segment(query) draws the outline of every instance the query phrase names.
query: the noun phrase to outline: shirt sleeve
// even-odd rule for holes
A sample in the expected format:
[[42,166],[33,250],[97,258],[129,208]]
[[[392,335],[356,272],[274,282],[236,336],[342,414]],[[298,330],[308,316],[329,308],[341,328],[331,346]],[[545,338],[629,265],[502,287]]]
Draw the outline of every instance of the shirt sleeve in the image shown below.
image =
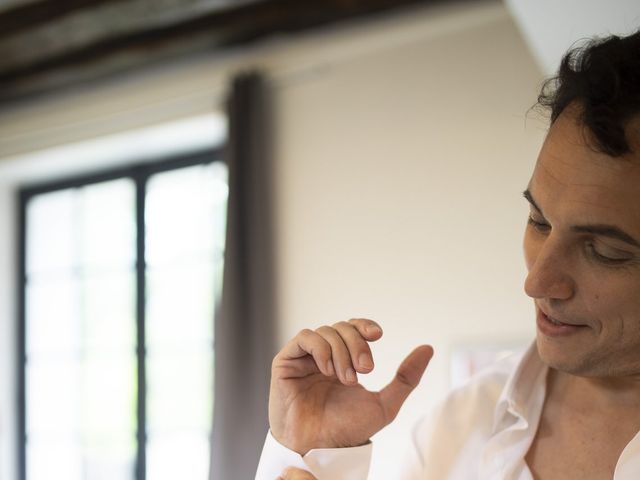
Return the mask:
[[266,438],[256,474],[255,480],[276,480],[286,467],[292,466],[306,470],[313,474],[318,480],[367,480],[371,456],[372,444],[370,442],[362,446],[347,448],[321,449],[314,449],[302,456],[279,443],[269,432]]

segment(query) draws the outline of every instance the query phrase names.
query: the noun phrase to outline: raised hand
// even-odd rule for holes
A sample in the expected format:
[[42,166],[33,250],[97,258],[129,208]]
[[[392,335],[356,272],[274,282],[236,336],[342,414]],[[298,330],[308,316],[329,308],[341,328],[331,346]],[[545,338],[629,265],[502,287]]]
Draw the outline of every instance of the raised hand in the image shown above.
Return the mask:
[[273,359],[269,408],[270,430],[278,441],[287,447],[303,455],[311,449],[358,446],[366,443],[370,437],[393,420],[411,391],[417,386],[433,354],[433,349],[427,345],[422,345],[411,352],[400,365],[393,380],[379,392],[368,391],[357,382],[357,373],[370,373],[374,367],[372,355],[368,343],[379,339],[382,335],[382,330],[378,324],[369,319],[354,319],[329,326],[323,326],[313,331],[306,329],[298,333]]

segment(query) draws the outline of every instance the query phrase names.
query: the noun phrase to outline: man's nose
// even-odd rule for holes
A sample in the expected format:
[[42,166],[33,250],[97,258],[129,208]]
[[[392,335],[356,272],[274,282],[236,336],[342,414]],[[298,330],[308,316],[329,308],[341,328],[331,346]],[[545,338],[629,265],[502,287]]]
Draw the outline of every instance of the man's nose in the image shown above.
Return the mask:
[[526,294],[533,298],[542,298],[566,300],[572,297],[575,291],[575,285],[571,270],[571,261],[567,251],[563,244],[551,234],[538,247],[534,253],[524,287]]

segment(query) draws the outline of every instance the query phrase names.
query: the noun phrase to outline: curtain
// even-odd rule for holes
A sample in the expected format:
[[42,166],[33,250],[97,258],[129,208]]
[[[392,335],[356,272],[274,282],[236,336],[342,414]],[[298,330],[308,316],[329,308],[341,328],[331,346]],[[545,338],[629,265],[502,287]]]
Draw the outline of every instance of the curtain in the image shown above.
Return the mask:
[[215,350],[214,413],[210,480],[246,480],[254,477],[261,449],[268,427],[268,395],[271,361],[274,354],[274,330],[275,322],[272,205],[271,181],[272,177],[268,103],[266,82],[260,74],[253,72],[239,75],[232,82],[228,103],[229,135],[226,152],[229,175],[228,211],[222,297],[215,321]]

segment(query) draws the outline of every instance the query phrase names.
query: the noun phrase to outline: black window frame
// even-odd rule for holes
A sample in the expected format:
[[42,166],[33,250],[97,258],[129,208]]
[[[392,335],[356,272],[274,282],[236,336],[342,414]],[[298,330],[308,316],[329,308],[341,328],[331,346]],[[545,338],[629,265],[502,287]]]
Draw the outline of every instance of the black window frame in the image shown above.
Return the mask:
[[17,356],[17,397],[18,413],[17,432],[18,480],[27,480],[26,451],[27,434],[26,429],[26,255],[27,232],[26,227],[26,209],[28,201],[36,195],[72,188],[78,188],[103,182],[125,178],[133,179],[135,185],[136,235],[136,258],[135,262],[136,278],[136,307],[137,407],[137,415],[135,480],[146,480],[146,447],[147,433],[146,410],[146,372],[145,297],[146,289],[145,232],[144,217],[147,180],[154,174],[192,166],[212,164],[218,162],[224,162],[221,148],[212,148],[185,155],[176,156],[153,162],[144,162],[129,166],[105,170],[98,172],[20,188],[18,192],[18,240],[17,244],[18,262]]

